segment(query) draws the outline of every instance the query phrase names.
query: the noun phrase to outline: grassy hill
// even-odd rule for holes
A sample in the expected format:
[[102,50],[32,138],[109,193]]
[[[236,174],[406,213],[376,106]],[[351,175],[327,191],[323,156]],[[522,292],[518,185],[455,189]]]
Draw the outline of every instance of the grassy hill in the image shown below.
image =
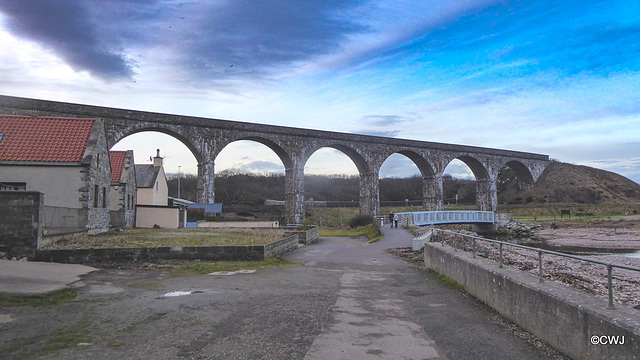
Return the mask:
[[524,191],[519,190],[511,186],[506,186],[499,194],[499,203],[511,205],[527,205],[537,206],[548,204],[640,204],[640,185],[620,175],[607,171],[585,166],[574,165],[552,161],[532,188]]

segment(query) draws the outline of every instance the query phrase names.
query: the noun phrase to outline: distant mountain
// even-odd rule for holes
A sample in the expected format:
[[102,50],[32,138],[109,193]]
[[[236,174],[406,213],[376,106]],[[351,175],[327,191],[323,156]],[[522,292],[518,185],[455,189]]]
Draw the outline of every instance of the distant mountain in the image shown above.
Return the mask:
[[539,204],[552,203],[608,204],[623,203],[640,203],[640,185],[622,176],[615,173],[586,166],[575,165],[553,161],[549,165],[532,188],[524,191],[518,189],[512,184],[503,186],[503,190],[499,192],[499,203],[506,204],[520,204],[535,203]]

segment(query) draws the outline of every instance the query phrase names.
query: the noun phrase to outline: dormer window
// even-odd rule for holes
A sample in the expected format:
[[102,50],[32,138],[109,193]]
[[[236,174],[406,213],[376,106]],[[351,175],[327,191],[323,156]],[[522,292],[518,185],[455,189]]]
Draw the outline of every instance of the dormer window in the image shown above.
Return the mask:
[[0,134],[0,145],[1,145],[3,137],[4,137],[4,134]]

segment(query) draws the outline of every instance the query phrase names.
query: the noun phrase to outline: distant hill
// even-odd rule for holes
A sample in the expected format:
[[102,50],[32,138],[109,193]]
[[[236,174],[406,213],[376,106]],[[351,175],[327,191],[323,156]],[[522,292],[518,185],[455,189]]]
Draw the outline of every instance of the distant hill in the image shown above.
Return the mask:
[[640,203],[640,185],[622,176],[615,173],[586,166],[574,165],[553,161],[549,165],[532,188],[525,191],[518,190],[512,186],[506,185],[499,193],[499,203],[506,204],[520,204],[535,203],[539,204],[552,203],[606,204],[627,203]]

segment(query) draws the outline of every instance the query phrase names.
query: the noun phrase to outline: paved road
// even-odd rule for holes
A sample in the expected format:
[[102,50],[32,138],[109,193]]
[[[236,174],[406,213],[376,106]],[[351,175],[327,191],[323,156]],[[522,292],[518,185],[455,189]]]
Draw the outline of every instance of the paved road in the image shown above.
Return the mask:
[[[175,277],[164,271],[104,270],[87,274],[78,284],[78,297],[72,302],[61,306],[0,308],[0,358],[65,359],[109,358],[148,359],[515,359],[538,359],[543,356],[533,348],[491,321],[492,314],[458,291],[445,288],[424,270],[386,254],[384,250],[389,247],[410,246],[411,237],[405,230],[384,228],[385,240],[369,246],[363,239],[323,238],[316,244],[303,247],[285,256],[301,265],[260,269],[253,274],[241,273],[224,276],[207,276]],[[78,340],[81,344],[50,345],[59,343],[59,335]],[[8,346],[21,343],[17,350]]]

